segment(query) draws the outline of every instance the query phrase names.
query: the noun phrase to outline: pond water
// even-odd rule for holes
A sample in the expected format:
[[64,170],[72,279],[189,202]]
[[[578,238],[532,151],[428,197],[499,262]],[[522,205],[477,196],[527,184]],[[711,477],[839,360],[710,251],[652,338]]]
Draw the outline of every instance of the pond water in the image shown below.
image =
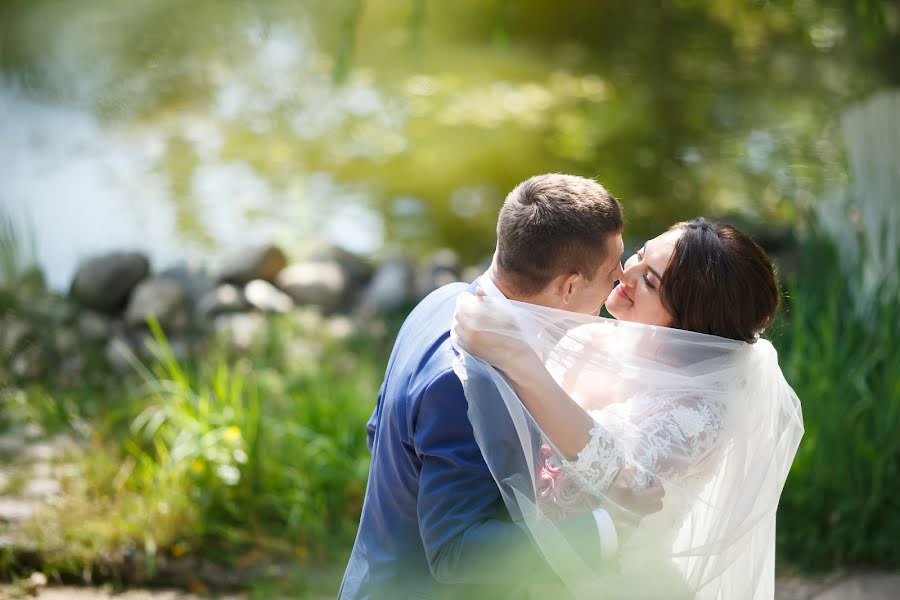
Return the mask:
[[845,177],[839,144],[836,112],[880,84],[878,67],[845,50],[854,41],[841,12],[810,1],[779,3],[715,2],[631,3],[456,0],[367,0],[234,2],[157,0],[60,2],[51,0],[7,1],[0,10],[0,204],[34,229],[38,256],[54,288],[65,288],[79,259],[109,248],[146,249],[158,269],[186,256],[209,260],[249,243],[275,239],[292,253],[307,239],[324,237],[357,252],[375,254],[397,244],[417,254],[449,245],[473,261],[492,250],[496,213],[507,191],[529,175],[556,170],[596,177],[624,203],[631,239],[651,234],[678,220],[704,214],[760,223],[787,223],[796,209]]

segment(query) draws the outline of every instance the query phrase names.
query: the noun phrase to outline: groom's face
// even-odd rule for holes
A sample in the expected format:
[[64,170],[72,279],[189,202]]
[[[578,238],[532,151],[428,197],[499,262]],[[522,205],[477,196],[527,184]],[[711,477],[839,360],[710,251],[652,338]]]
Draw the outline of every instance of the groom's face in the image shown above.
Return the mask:
[[606,241],[604,252],[605,257],[590,280],[577,276],[571,287],[566,309],[571,311],[585,314],[598,315],[604,302],[622,273],[622,266],[621,261],[624,247],[621,234],[617,233],[610,236]]

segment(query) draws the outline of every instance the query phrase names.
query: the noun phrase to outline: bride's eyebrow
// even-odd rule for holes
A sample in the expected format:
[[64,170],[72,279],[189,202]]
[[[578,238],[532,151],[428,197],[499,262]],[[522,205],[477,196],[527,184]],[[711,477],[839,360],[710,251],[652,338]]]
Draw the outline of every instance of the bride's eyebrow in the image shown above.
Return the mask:
[[[662,279],[661,275],[651,266],[648,263],[647,267],[650,271],[657,279],[661,281]],[[647,247],[648,242],[645,242],[645,243],[642,249],[644,254],[647,250],[646,246]]]

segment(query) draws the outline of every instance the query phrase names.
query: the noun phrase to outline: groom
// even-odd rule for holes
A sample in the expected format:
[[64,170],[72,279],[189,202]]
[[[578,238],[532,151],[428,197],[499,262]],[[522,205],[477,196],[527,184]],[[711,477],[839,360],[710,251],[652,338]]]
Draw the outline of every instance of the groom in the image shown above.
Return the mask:
[[[618,201],[597,182],[576,176],[550,174],[533,177],[518,185],[506,198],[497,225],[497,248],[491,269],[472,284],[453,283],[433,292],[412,311],[399,332],[367,432],[372,461],[359,529],[339,594],[340,599],[385,598],[484,598],[523,597],[533,585],[554,584],[555,577],[524,529],[512,521],[473,435],[462,385],[452,367],[455,356],[449,337],[457,296],[478,286],[491,295],[595,316],[621,273],[623,215]],[[616,530],[606,511],[600,510],[568,519],[561,527],[571,533],[570,541],[587,556],[608,556],[616,551]],[[496,437],[499,443],[514,437],[509,415],[497,415]]]

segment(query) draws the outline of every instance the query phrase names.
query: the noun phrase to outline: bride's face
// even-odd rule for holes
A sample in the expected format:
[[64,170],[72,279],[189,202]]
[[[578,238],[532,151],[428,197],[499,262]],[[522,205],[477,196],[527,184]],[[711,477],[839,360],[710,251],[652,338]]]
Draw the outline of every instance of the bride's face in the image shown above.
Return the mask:
[[682,234],[682,230],[672,230],[646,242],[644,246],[625,263],[623,273],[619,283],[607,297],[605,305],[610,314],[621,320],[661,326],[669,326],[674,322],[672,316],[663,306],[659,293],[661,278],[672,254],[676,243]]

